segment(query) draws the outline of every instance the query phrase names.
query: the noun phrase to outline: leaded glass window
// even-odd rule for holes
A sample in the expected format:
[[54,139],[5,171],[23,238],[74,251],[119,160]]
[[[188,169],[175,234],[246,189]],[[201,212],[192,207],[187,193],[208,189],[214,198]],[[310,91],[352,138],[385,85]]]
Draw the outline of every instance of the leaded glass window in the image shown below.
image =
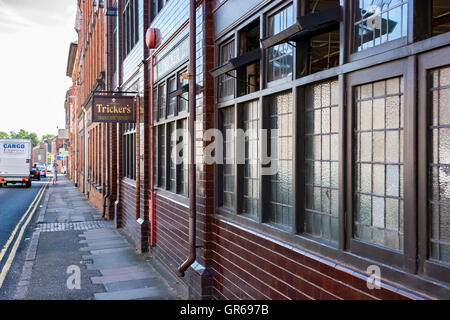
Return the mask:
[[[271,47],[268,51],[269,55],[268,72],[268,81],[272,81],[292,76],[293,60],[293,48],[288,42]],[[286,29],[295,22],[295,17],[293,5],[291,5],[269,17],[268,36],[272,36]]]
[[429,132],[431,148],[429,156],[429,184],[430,190],[429,194],[430,248],[430,258],[450,263],[450,67],[446,67],[431,71],[429,75],[430,90],[429,95],[429,111],[431,115],[429,123]]
[[[169,116],[174,114],[176,108],[177,102],[177,97],[171,97],[173,98],[169,98],[167,114]],[[175,77],[168,79],[168,91],[169,93],[177,90],[177,82]]]
[[277,154],[272,154],[274,150],[271,150],[271,159],[278,159],[277,168],[277,173],[270,177],[270,185],[269,212],[268,218],[271,222],[285,226],[292,227],[292,188],[293,178],[292,174],[293,162],[292,144],[293,120],[293,103],[292,92],[276,94],[270,98],[269,113],[271,145],[277,145]]
[[165,185],[166,169],[165,160],[166,162],[165,151],[165,142],[166,144],[165,135],[165,125],[158,126],[159,130],[158,134],[159,150],[159,158],[158,177],[159,181],[158,182],[158,186],[162,186],[163,188]]
[[258,100],[246,103],[243,107],[243,129],[246,133],[245,142],[245,154],[244,177],[243,200],[243,212],[252,216],[258,216],[259,188],[259,182],[258,139],[259,122],[258,109]]
[[354,0],[355,7],[354,14],[353,52],[359,52],[378,45],[407,36],[408,6],[408,0]]
[[169,176],[168,177],[168,189],[173,192],[176,192],[176,170],[174,154],[176,144],[175,123],[176,122],[171,122],[167,124],[167,130],[168,152],[168,157],[169,161],[168,162],[169,166],[168,171]]
[[404,115],[403,88],[403,76],[358,86],[354,90],[356,123],[355,132],[355,187],[355,199],[354,234],[355,238],[398,250],[403,250],[403,235],[404,231],[403,216],[403,188],[403,119]]
[[158,95],[159,113],[159,119],[165,119],[166,115],[166,88],[165,84],[161,84],[159,87],[158,91]]
[[305,232],[314,236],[337,242],[338,236],[339,191],[338,187],[339,133],[339,111],[338,80],[311,85],[306,88],[305,101],[306,116],[305,121],[305,217]]
[[235,125],[234,114],[234,108],[227,108],[222,110],[222,117],[223,125],[222,123],[223,132],[222,130],[223,138],[223,154],[224,158],[223,169],[223,207],[225,207],[234,210],[235,197],[234,194],[234,180],[235,176],[234,163],[235,163],[234,158],[234,145],[235,147],[234,138]]
[[184,195],[188,195],[189,163],[188,159],[189,155],[188,135],[187,126],[187,120],[183,119],[178,121],[178,128],[181,132],[181,137],[179,137],[178,142],[180,149],[178,152],[179,156],[183,159],[183,163],[178,165],[178,188],[177,192]]

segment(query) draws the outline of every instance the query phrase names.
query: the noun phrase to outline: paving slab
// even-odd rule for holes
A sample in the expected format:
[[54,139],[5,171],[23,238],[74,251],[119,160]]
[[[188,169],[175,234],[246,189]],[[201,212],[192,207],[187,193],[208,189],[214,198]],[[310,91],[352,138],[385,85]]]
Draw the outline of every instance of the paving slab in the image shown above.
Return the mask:
[[85,247],[83,247],[79,250],[84,251],[99,250],[103,249],[118,248],[126,247],[130,246],[126,243],[122,242],[120,243],[112,244],[96,245]]
[[105,293],[99,293],[94,295],[96,300],[125,300],[144,299],[142,298],[148,299],[161,300],[166,294],[165,290],[157,287],[152,287],[148,288],[143,288],[127,290],[107,292]]
[[109,283],[105,283],[103,284],[106,289],[107,292],[120,291],[136,289],[143,288],[147,288],[151,287],[155,285],[155,278],[151,278],[147,279],[144,279],[134,280],[115,282]]
[[102,284],[118,282],[133,280],[145,279],[149,279],[151,278],[156,279],[156,276],[148,270],[145,270],[147,271],[128,273],[124,273],[115,275],[105,276],[97,276],[91,277],[91,280],[93,284]]

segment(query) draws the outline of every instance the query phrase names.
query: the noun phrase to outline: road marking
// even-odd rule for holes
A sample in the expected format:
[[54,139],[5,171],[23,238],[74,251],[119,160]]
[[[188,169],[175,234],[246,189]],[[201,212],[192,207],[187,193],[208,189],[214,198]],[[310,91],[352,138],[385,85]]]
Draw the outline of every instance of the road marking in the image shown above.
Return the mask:
[[4,247],[0,253],[0,263],[2,262],[3,258],[6,253],[18,230],[20,225],[27,216],[31,209],[34,205],[36,200],[40,195],[43,191],[45,186],[46,186],[46,183],[44,183],[30,205],[25,213],[17,224],[11,235],[4,246]]
[[[43,196],[44,192],[40,192],[40,194],[39,198],[34,204],[34,208],[30,212],[27,219],[23,225],[9,255],[9,256],[0,274],[0,288],[1,288],[10,268],[15,257],[16,253],[21,241],[26,228],[31,220],[37,208],[39,203]],[[48,184],[48,182],[46,182],[41,189],[42,190],[45,190],[45,188]]]

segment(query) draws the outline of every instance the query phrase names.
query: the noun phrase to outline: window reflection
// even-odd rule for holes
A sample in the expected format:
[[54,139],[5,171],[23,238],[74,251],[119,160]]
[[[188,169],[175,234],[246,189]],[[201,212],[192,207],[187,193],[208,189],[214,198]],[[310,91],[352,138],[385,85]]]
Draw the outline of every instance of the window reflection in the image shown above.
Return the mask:
[[[293,56],[293,48],[289,43],[284,43],[272,47],[268,50],[269,54],[268,81],[272,81],[292,76]],[[269,18],[269,37],[277,34],[291,26],[295,21],[295,16],[292,4]]]
[[378,45],[407,36],[407,30],[408,0],[355,0],[354,23],[354,29],[353,52],[359,52]]

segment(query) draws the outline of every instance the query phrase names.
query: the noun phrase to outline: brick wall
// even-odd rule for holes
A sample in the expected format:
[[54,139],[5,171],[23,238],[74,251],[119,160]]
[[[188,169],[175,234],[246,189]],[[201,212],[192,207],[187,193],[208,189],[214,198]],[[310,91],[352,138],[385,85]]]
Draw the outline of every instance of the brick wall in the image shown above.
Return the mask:
[[224,220],[214,218],[212,227],[211,266],[213,270],[214,298],[219,299],[378,299],[410,299],[414,297],[395,288],[384,287],[380,289],[368,290],[367,285],[367,278],[363,275],[358,275],[352,271],[322,258],[292,247],[275,239],[272,239]]

